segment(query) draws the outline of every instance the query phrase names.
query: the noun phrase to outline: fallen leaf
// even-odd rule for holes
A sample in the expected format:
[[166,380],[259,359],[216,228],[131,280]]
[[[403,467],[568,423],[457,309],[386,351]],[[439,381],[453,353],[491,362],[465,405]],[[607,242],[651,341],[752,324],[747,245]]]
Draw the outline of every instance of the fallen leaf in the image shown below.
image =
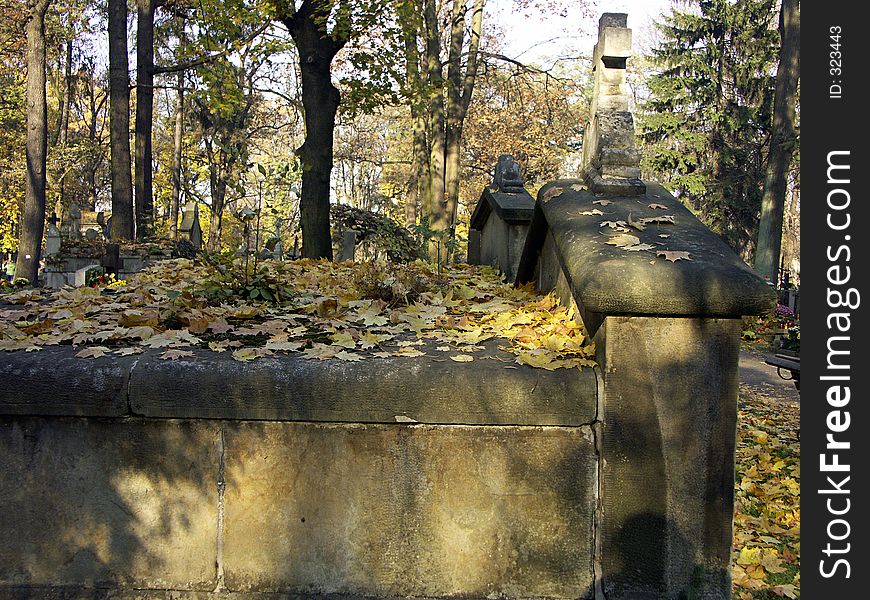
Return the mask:
[[692,260],[690,257],[690,253],[686,251],[679,251],[661,250],[656,253],[657,256],[666,258],[667,261],[675,262],[678,260]]
[[604,214],[599,210],[597,209],[591,209],[593,210],[584,211],[579,213],[580,215],[585,216],[600,216]]
[[627,227],[627,223],[623,220],[611,221],[607,220],[601,222],[599,226],[602,227],[606,226],[615,229],[619,229]]
[[448,358],[456,362],[471,362],[474,360],[472,356],[467,354],[460,355],[452,355]]
[[78,352],[75,356],[81,358],[98,358],[104,356],[112,351],[104,346],[93,346],[84,349]]
[[541,199],[541,203],[545,203],[553,198],[558,196],[562,194],[564,190],[560,187],[553,187],[545,191]]
[[194,357],[196,355],[191,351],[175,349],[169,349],[162,354],[158,357],[163,360],[176,360],[180,358],[190,357]]
[[640,239],[635,236],[628,234],[619,234],[609,238],[606,244],[621,247],[633,246],[640,243]]
[[652,203],[648,205],[649,208],[654,209],[667,209],[667,206],[660,204],[656,203]]
[[127,356],[132,355],[139,354],[143,352],[142,348],[132,347],[126,347],[128,348],[123,348],[116,350],[115,354],[122,356]]
[[613,202],[609,200],[605,199],[601,199],[599,200],[595,200],[591,203],[593,204],[597,204],[602,206],[606,206],[612,204],[613,204]]
[[268,341],[263,348],[273,351],[285,351],[294,352],[299,350],[305,345],[304,342],[276,341]]

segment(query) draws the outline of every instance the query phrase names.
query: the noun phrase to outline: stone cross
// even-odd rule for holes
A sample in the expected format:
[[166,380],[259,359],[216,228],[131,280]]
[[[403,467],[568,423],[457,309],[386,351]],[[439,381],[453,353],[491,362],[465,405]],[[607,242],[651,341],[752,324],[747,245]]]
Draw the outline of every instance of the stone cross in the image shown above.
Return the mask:
[[593,192],[626,195],[642,194],[646,188],[640,180],[640,152],[635,143],[633,118],[629,108],[629,98],[626,81],[627,60],[631,55],[632,32],[627,27],[627,15],[623,13],[604,13],[600,19],[598,40],[593,52],[594,87],[589,119],[583,139],[583,174]]

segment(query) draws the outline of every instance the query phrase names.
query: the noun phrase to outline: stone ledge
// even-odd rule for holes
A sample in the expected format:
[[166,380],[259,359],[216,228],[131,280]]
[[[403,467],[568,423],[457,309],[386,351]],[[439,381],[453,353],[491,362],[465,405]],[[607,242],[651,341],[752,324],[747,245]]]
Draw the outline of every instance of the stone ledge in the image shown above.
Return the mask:
[[[516,279],[521,283],[533,280],[547,231],[552,234],[559,263],[567,279],[573,296],[585,317],[589,313],[604,315],[737,317],[762,313],[774,307],[775,293],[738,256],[662,186],[652,183],[646,183],[646,193],[638,196],[600,195],[580,188],[581,180],[555,180],[541,188],[535,214]],[[674,215],[676,224],[649,224],[644,232],[630,231],[643,242],[654,246],[653,250],[632,253],[607,243],[609,230],[600,226],[603,220],[617,221],[664,215]],[[688,251],[691,259],[672,262],[655,255],[660,250]],[[546,193],[556,186],[563,191],[554,197]],[[604,214],[598,216],[582,215],[597,208]],[[610,200],[606,206],[592,205],[593,200]],[[667,209],[650,209],[648,204],[660,204]]]
[[16,352],[2,354],[0,377],[7,383],[0,391],[0,415],[120,417],[134,415],[156,418],[187,418],[331,422],[390,423],[413,421],[433,424],[574,426],[592,423],[596,417],[598,381],[595,369],[548,371],[514,364],[514,355],[497,350],[498,341],[489,341],[486,352],[477,352],[472,363],[451,362],[448,353],[429,349],[428,355],[412,358],[373,358],[355,363],[310,360],[290,355],[261,358],[248,364],[233,360],[229,355],[196,350],[196,359],[160,360],[158,350],[128,357],[75,358],[76,348],[55,346],[36,353]]

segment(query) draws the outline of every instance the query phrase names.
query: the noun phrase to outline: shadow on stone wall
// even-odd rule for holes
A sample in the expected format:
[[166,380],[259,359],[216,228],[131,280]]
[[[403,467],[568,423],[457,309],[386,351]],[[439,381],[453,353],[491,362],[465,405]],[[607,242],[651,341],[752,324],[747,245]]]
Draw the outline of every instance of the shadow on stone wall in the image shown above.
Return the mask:
[[0,581],[3,586],[32,585],[212,590],[215,586],[215,547],[217,532],[218,429],[215,424],[195,422],[12,417],[0,419],[0,459],[3,475],[0,485]]

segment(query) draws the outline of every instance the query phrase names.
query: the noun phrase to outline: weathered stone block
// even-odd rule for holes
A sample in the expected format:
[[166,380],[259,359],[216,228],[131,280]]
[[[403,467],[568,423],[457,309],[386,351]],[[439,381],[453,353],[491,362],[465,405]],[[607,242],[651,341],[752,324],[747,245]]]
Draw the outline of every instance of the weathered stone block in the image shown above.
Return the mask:
[[147,421],[107,421],[66,418],[0,417],[0,534],[0,586],[67,586],[210,590],[216,585],[215,565],[218,515],[219,437],[217,425],[205,422]]
[[68,347],[46,348],[37,353],[13,352],[3,354],[0,363],[0,379],[6,382],[0,395],[0,415],[14,415],[119,416],[127,414],[127,397],[128,375],[135,357],[106,357],[94,360],[86,364],[74,356],[74,352]]
[[598,56],[602,58],[627,58],[631,56],[632,36],[632,30],[622,26],[607,26],[599,28],[599,40],[596,48]]
[[197,359],[159,360],[154,353],[138,357],[128,388],[132,413],[157,418],[206,418],[377,423],[393,423],[402,418],[424,423],[536,425],[587,425],[595,419],[598,390],[596,374],[592,369],[546,371],[523,366],[506,370],[504,361],[513,362],[514,356],[498,352],[497,341],[486,342],[487,352],[503,360],[476,360],[472,363],[432,360],[432,356],[365,360],[358,363],[308,360],[295,356],[263,358],[252,363],[241,363],[226,355],[209,354]]
[[310,425],[283,423],[246,423],[227,432],[224,567],[228,589],[371,595],[383,597],[431,596],[591,598],[593,587],[593,520],[597,482],[597,462],[592,428],[491,427],[380,425]]
[[604,391],[601,550],[603,586],[607,599],[664,598],[730,598],[730,564],[734,487],[734,433],[736,429],[740,319],[706,319],[635,317],[607,317],[595,338],[605,381]]

